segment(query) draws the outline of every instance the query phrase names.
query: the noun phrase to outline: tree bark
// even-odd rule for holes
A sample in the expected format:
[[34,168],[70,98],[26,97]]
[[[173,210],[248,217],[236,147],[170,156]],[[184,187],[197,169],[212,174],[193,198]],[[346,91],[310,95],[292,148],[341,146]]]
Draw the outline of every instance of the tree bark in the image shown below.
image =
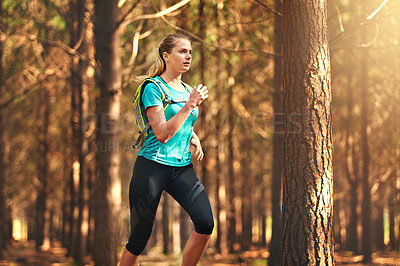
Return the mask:
[[[281,122],[283,109],[282,102],[282,56],[274,56],[274,86],[273,103],[274,115],[273,148],[272,177],[272,233],[270,247],[270,256],[267,264],[274,266],[280,264],[281,244],[281,191],[283,158],[282,149],[283,130],[282,121]],[[282,16],[278,15],[275,15],[274,30],[274,35],[275,39],[274,46],[274,52],[277,54],[282,54]],[[282,0],[275,0],[275,10],[281,13],[282,11]]]
[[[242,204],[241,207],[242,232],[240,241],[242,250],[249,250],[252,244],[252,235],[253,207],[254,200],[253,196],[254,190],[254,177],[251,171],[251,165],[250,158],[247,153],[241,154],[241,174],[242,178],[241,191],[241,200]],[[241,147],[241,151],[251,151],[252,145],[250,136],[245,135],[242,140]]]
[[[86,157],[88,153],[88,138],[85,133],[87,129],[85,123],[87,114],[89,110],[89,92],[87,84],[85,84],[85,75],[88,64],[80,59],[76,60],[75,69],[77,70],[74,74],[78,76],[79,81],[78,94],[79,140],[77,149],[79,154],[78,158],[79,164],[79,173],[78,202],[79,213],[77,225],[77,236],[75,246],[78,247],[74,257],[77,262],[82,263],[87,253],[87,249],[89,225],[89,182],[88,165],[86,161]],[[77,51],[82,54],[87,53],[87,42],[85,37],[86,31],[84,16],[86,5],[86,0],[78,0],[75,4],[77,28],[75,37],[77,42],[82,41]]]
[[[5,198],[4,191],[4,187],[6,175],[5,170],[6,165],[4,161],[5,159],[5,144],[4,142],[5,130],[3,125],[5,125],[4,120],[4,112],[2,109],[0,112],[0,128],[0,260],[3,259],[3,251],[6,247],[6,241],[8,233],[6,229],[7,227]],[[0,38],[0,101],[3,101],[4,97],[4,82],[2,61],[3,53],[3,40],[4,39]],[[3,17],[3,2],[4,1],[0,0],[0,17]]]
[[95,57],[98,66],[96,80],[96,85],[101,91],[98,109],[97,152],[97,165],[98,173],[96,183],[94,184],[95,202],[95,249],[94,260],[97,265],[116,265],[117,261],[117,249],[120,240],[119,229],[119,216],[121,201],[120,163],[119,142],[119,124],[121,88],[120,72],[121,64],[119,53],[120,44],[119,37],[119,32],[116,26],[118,18],[118,0],[95,0],[95,17],[94,21],[95,37]]
[[332,163],[331,112],[330,58],[329,53],[327,25],[327,1],[307,0],[305,1],[283,1],[283,8],[284,17],[283,21],[284,107],[284,129],[283,152],[284,156],[282,216],[283,225],[282,232],[282,248],[281,265],[334,265],[333,214],[333,182]]
[[50,246],[49,233],[49,213],[48,206],[49,184],[48,185],[49,177],[48,178],[49,170],[49,137],[50,102],[48,88],[42,88],[40,95],[40,101],[42,106],[38,108],[38,121],[40,121],[38,131],[38,155],[37,168],[39,184],[37,197],[36,200],[36,248],[38,249],[42,247],[47,250]]
[[171,252],[171,247],[170,242],[171,244],[170,232],[169,228],[170,226],[169,219],[171,218],[169,217],[170,211],[169,196],[164,193],[163,197],[162,198],[162,224],[163,244],[163,253],[166,254],[170,254]]
[[397,191],[394,181],[392,184],[394,185],[392,190],[393,196],[389,197],[389,223],[389,245],[391,249],[392,250],[396,250],[397,241],[396,238],[395,231],[396,231],[395,227],[396,211],[395,213],[396,207],[395,201],[396,197],[396,189]]
[[[71,120],[72,138],[70,142],[71,148],[70,164],[71,170],[69,184],[69,197],[67,198],[69,201],[69,236],[68,255],[71,255],[75,260],[79,261],[79,255],[80,251],[78,234],[79,228],[79,180],[81,167],[79,162],[81,128],[80,123],[80,91],[83,83],[82,78],[83,73],[79,70],[79,60],[77,57],[71,56],[71,74],[70,78],[71,92]],[[82,29],[81,17],[84,15],[80,13],[79,4],[83,1],[77,0],[70,0],[69,5],[70,11],[69,15],[70,43],[70,47],[74,47],[80,40]]]
[[[384,251],[385,247],[384,240],[384,202],[377,202],[376,209],[376,216],[374,222],[374,243],[377,251]],[[379,196],[382,200],[384,197],[383,192],[384,191],[380,188],[378,192],[381,195]]]
[[[360,85],[361,95],[361,145],[362,167],[362,185],[361,183],[362,191],[362,251],[364,256],[363,263],[370,263],[372,260],[371,219],[371,196],[369,178],[369,161],[370,159],[368,141],[368,132],[367,134],[369,112],[368,107],[368,71],[367,67],[368,59],[368,49],[363,49],[361,56],[361,81]],[[363,29],[362,33],[364,33]]]
[[347,228],[346,248],[352,251],[356,254],[358,253],[358,216],[357,209],[359,201],[359,178],[357,168],[359,168],[355,165],[356,161],[354,157],[355,150],[353,138],[353,134],[351,132],[351,127],[354,123],[353,114],[354,99],[352,87],[352,80],[353,74],[351,69],[348,74],[348,86],[347,109],[347,113],[348,117],[345,129],[346,138],[345,141],[345,152],[346,156],[344,163],[346,177],[349,183],[349,195],[350,199],[349,210],[349,222]]
[[[234,252],[234,245],[237,241],[236,230],[236,213],[234,201],[236,194],[235,189],[234,164],[234,152],[233,141],[234,116],[233,101],[232,97],[233,93],[233,84],[228,84],[228,103],[229,125],[229,131],[227,136],[228,154],[227,165],[228,163],[228,176],[226,180],[227,196],[227,221],[228,219],[227,239],[229,251],[230,253]],[[233,77],[229,77],[228,80],[234,79]],[[228,69],[228,75],[231,73]]]

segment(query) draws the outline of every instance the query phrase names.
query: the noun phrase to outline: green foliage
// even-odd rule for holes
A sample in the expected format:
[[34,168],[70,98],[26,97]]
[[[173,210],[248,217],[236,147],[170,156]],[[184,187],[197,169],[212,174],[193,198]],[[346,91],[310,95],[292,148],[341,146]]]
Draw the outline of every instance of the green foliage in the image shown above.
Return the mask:
[[66,26],[66,22],[63,16],[59,15],[56,16],[52,18],[50,22],[53,28],[59,31],[61,31],[65,30]]

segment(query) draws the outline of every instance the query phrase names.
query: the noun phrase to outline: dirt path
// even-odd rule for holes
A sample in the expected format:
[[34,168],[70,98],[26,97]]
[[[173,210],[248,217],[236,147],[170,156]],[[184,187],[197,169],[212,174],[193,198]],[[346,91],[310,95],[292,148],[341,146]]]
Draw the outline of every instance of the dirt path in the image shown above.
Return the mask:
[[52,248],[48,251],[37,251],[35,247],[35,243],[32,241],[13,241],[5,253],[5,260],[0,261],[0,265],[13,265],[17,266],[28,265],[33,266],[62,265],[72,265],[72,259],[65,256],[67,252],[65,248],[62,248],[60,244],[56,242]]
[[[0,261],[0,266],[6,265],[19,266],[68,266],[75,265],[71,257],[66,257],[67,251],[59,242],[54,243],[52,248],[48,251],[37,251],[33,241],[13,241],[5,253],[5,260]],[[222,257],[218,255],[213,256],[209,255],[203,258],[199,266],[219,266],[236,265],[240,266],[245,265],[267,265],[268,252],[264,250],[246,251],[240,255],[229,255]],[[153,252],[149,252],[149,254],[141,257],[141,266],[180,266],[181,255],[163,255]],[[396,266],[400,266],[400,252],[387,252],[383,253],[373,253],[373,262],[370,266],[391,265]],[[339,252],[335,254],[336,260],[336,265],[357,266],[364,266],[361,262],[363,256],[352,256],[343,252]],[[95,264],[88,259],[88,262],[84,265],[91,266]]]

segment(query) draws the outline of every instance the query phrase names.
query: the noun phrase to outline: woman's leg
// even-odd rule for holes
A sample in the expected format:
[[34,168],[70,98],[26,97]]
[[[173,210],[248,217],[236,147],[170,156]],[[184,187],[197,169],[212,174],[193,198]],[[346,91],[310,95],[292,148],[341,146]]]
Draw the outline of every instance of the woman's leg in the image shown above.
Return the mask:
[[172,175],[172,168],[158,164],[142,157],[138,157],[136,161],[129,189],[129,198],[131,217],[131,234],[126,245],[120,261],[120,265],[137,265],[138,257],[143,251],[151,234],[156,212],[163,189],[170,180]]
[[187,212],[191,218],[195,226],[195,230],[192,234],[187,243],[184,250],[182,264],[184,266],[196,265],[201,258],[208,244],[214,225],[213,216],[208,196],[203,186],[197,177],[191,164],[190,166],[184,167],[176,171],[174,171],[173,180],[165,189]]
[[124,250],[122,254],[120,259],[120,263],[119,266],[138,266],[139,256],[134,255],[125,249]]
[[208,244],[211,237],[211,235],[207,234],[200,234],[195,231],[193,231],[187,243],[186,244],[183,254],[182,262],[181,266],[194,266],[198,263],[207,247]]

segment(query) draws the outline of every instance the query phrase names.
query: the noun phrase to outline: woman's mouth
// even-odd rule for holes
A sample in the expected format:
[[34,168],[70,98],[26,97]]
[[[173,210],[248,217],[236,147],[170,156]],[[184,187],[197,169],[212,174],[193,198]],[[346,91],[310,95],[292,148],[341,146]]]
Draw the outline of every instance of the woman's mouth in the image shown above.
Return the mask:
[[190,66],[190,62],[185,62],[184,65],[185,66],[189,67]]

